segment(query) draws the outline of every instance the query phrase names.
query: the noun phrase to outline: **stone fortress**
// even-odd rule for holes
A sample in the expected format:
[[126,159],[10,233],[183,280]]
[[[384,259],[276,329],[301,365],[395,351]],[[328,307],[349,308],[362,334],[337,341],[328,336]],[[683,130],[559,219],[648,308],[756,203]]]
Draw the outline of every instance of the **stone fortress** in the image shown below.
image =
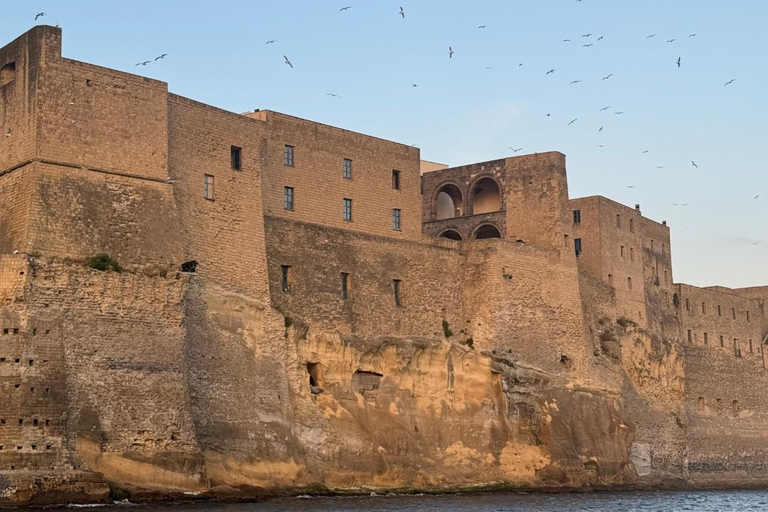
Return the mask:
[[[602,196],[569,199],[564,156],[554,151],[450,168],[420,160],[419,149],[270,111],[234,114],[169,93],[168,84],[62,57],[60,28],[37,26],[0,50],[0,504],[103,500],[128,493],[132,499],[251,496],[277,492],[394,490],[647,488],[768,485],[768,377],[765,360],[768,286],[740,289],[694,287],[672,280],[670,228]],[[100,252],[118,259],[123,272],[98,272],[82,262]],[[197,261],[195,272],[179,272],[181,262]]]

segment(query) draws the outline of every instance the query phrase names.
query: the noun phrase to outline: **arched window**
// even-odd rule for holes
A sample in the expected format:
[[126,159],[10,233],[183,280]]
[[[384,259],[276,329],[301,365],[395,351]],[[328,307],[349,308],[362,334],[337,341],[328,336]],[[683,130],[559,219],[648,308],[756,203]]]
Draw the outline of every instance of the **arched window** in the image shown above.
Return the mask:
[[499,211],[501,207],[501,198],[498,184],[492,178],[483,178],[474,185],[472,192],[472,203],[473,207],[472,214],[481,214]]
[[501,237],[500,231],[494,226],[490,224],[486,224],[479,227],[475,232],[474,238],[477,239],[502,238]]
[[437,215],[437,220],[449,219],[462,216],[462,196],[461,192],[457,186],[452,184],[448,184],[442,187],[441,187],[437,195],[436,203]]
[[462,236],[457,231],[453,230],[447,230],[442,233],[438,236],[443,237],[448,239],[460,241],[463,240]]
[[0,86],[6,85],[8,83],[14,80],[16,75],[16,69],[15,62],[11,62],[4,65],[0,70]]

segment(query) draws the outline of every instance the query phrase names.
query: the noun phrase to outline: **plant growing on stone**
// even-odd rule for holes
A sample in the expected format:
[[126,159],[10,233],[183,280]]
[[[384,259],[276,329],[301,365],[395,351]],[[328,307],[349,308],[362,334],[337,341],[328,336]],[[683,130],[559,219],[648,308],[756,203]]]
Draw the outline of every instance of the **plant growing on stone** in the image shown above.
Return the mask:
[[122,269],[117,261],[106,253],[101,253],[91,257],[87,259],[87,265],[91,268],[102,271],[112,270],[116,272],[121,272]]
[[452,330],[450,328],[449,323],[445,320],[442,321],[442,326],[444,333],[445,338],[450,338],[453,334]]
[[673,304],[675,308],[679,308],[680,302],[679,294],[675,293],[673,295]]

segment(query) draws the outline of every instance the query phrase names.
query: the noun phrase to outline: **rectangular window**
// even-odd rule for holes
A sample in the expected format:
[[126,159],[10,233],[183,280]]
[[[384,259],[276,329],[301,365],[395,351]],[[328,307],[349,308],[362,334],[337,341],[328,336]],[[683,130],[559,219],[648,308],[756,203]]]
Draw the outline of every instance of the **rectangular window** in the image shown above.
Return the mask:
[[701,303],[702,314],[706,314],[706,303],[704,302]]
[[634,223],[633,219],[630,219],[629,222],[629,228],[630,232],[634,232]]
[[608,281],[609,285],[613,286],[614,284],[614,279],[612,274],[609,274],[608,277]]
[[652,238],[650,241],[650,249],[652,253],[654,250],[654,241]]
[[392,173],[392,188],[395,190],[400,190],[400,171],[398,170],[393,170]]
[[284,209],[293,211],[294,207],[294,188],[285,186],[284,189]]
[[749,324],[750,321],[750,316],[749,311],[746,311],[746,319]]
[[343,301],[349,299],[349,281],[350,273],[341,273],[342,296]]
[[687,330],[687,336],[689,344],[691,341],[692,343],[692,332],[689,328],[689,330]]
[[627,279],[628,289],[631,290],[632,290],[632,281],[631,277],[628,277]]
[[633,262],[634,262],[634,249],[632,248],[630,248],[630,261]]
[[350,222],[352,221],[352,199],[344,198],[343,201],[343,220]]
[[393,287],[395,302],[396,306],[401,306],[402,304],[401,297],[402,289],[401,280],[397,279],[393,279]]
[[662,256],[665,256],[666,254],[666,247],[664,243],[662,243]]
[[707,345],[708,345],[708,333],[704,332],[704,344]]
[[284,165],[294,167],[294,147],[289,145],[284,145]]
[[399,231],[401,230],[401,209],[393,209],[392,212],[393,229]]
[[352,177],[352,160],[348,159],[344,159],[343,162],[343,178],[346,179],[351,179]]
[[748,340],[749,348],[749,353],[753,353],[753,340],[751,339]]
[[582,245],[580,237],[573,240],[575,241],[574,242],[575,254],[577,258],[582,252]]
[[722,316],[721,304],[717,306],[718,316]]
[[620,246],[620,254],[621,258],[625,258],[625,248],[622,244],[622,246]]
[[741,357],[740,348],[740,344],[738,339],[736,338],[735,337],[733,341],[734,349],[734,355],[737,357]]
[[664,283],[667,284],[668,282],[668,273],[665,269],[664,274]]
[[206,174],[204,176],[204,198],[210,200],[214,200],[214,176]]
[[724,336],[721,335],[720,338],[720,346],[723,347],[724,347]]
[[732,316],[735,321],[736,318],[736,312],[735,308],[732,308]]
[[573,223],[576,224],[580,224],[581,220],[581,214],[580,210],[573,210]]
[[621,218],[620,214],[617,214],[616,217],[616,226],[617,228],[621,228]]
[[569,237],[568,235],[564,235],[564,245],[567,249],[569,246]]
[[690,313],[690,303],[688,298],[686,298],[685,301],[685,307],[686,311]]
[[292,283],[292,273],[291,271],[292,267],[285,265],[281,265],[281,288],[284,293],[290,292]]
[[238,171],[242,170],[242,149],[239,147],[231,146],[231,168]]

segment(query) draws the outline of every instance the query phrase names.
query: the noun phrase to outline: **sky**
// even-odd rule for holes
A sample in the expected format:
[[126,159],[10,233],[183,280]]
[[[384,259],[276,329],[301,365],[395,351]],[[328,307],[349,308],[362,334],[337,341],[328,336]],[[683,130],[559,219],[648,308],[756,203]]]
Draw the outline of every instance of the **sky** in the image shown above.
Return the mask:
[[[566,155],[570,197],[603,195],[630,206],[639,203],[645,216],[671,226],[674,281],[703,286],[718,284],[733,287],[768,285],[768,174],[763,149],[768,131],[768,102],[765,94],[768,75],[768,1],[762,0],[475,0],[216,0],[0,0],[0,46],[39,23],[62,26],[64,56],[165,81],[172,92],[237,113],[264,108],[420,147],[422,158],[455,166],[514,155],[557,150]],[[147,67],[134,64],[153,59]],[[295,67],[284,64],[285,54]]]

